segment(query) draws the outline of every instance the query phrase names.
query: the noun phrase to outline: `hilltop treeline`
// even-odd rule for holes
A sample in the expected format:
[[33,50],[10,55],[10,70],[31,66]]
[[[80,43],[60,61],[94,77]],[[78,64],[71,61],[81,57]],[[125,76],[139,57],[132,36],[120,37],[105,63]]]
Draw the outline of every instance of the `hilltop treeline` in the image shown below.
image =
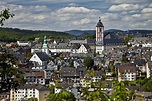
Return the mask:
[[48,37],[52,39],[62,39],[69,38],[73,37],[73,36],[64,32],[49,31],[45,31],[35,30],[37,31],[33,30],[35,31],[31,30],[23,30],[16,28],[4,28],[0,27],[0,41],[9,42],[14,42],[18,40],[26,41],[33,40],[38,37],[41,38],[42,38],[46,35]]

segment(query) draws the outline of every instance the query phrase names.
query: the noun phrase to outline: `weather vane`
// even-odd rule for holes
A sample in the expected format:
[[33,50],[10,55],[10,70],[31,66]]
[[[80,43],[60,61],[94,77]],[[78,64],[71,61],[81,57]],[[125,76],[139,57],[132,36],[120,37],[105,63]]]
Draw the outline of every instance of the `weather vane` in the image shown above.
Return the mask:
[[99,21],[101,21],[101,17],[99,17]]

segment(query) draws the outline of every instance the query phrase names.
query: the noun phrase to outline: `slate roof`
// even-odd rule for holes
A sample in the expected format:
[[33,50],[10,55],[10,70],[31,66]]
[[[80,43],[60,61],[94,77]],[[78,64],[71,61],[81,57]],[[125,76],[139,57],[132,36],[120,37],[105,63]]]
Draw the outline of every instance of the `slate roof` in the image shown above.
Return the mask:
[[50,57],[44,52],[38,52],[36,53],[37,55],[42,61],[46,61],[50,59]]
[[33,84],[26,84],[18,86],[18,89],[36,89],[40,91],[49,91],[49,89],[41,85]]
[[143,66],[147,63],[146,62],[144,59],[140,59],[138,58],[136,59],[135,59],[134,63],[136,64],[134,65]]
[[99,21],[96,26],[97,27],[104,27],[102,21],[101,23],[101,19],[99,19]]
[[57,49],[58,48],[64,49],[69,48],[68,45],[68,43],[60,43],[57,45]]
[[79,43],[75,43],[72,45],[72,49],[79,49],[81,45]]
[[120,44],[118,45],[125,44],[124,40],[120,39],[104,39],[104,45],[117,45]]
[[104,41],[103,39],[104,45],[117,45],[120,44],[118,45],[125,44],[125,41],[123,39],[119,38],[119,36],[114,33],[108,32],[109,33],[104,33]]
[[87,44],[83,44],[87,50],[90,49],[90,46]]
[[60,71],[61,78],[62,77],[68,77],[79,76],[76,71],[76,68],[70,67],[62,67]]

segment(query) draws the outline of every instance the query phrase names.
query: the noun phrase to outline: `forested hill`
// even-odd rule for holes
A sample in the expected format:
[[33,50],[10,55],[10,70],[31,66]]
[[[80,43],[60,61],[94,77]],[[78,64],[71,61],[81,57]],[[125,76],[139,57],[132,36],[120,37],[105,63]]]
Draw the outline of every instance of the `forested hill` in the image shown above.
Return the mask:
[[64,32],[48,31],[44,31],[36,30],[37,31],[31,30],[23,30],[15,28],[14,29],[12,28],[4,28],[0,27],[0,41],[4,41],[9,42],[15,41],[14,42],[18,40],[23,40],[21,41],[26,40],[33,40],[38,37],[41,38],[42,38],[46,35],[48,37],[52,39],[57,39],[61,38],[59,39],[70,38],[74,36]]

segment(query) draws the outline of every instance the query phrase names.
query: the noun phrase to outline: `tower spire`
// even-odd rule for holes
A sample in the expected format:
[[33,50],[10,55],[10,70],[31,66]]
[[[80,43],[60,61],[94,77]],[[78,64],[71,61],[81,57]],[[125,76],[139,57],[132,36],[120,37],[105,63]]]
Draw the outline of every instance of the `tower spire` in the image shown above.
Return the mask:
[[45,35],[44,37],[43,48],[48,48],[47,44],[47,40]]
[[101,17],[99,17],[99,21],[101,22]]
[[49,48],[48,50],[47,40],[46,36],[44,36],[44,40],[42,48],[42,52],[46,52],[44,53],[49,54]]

